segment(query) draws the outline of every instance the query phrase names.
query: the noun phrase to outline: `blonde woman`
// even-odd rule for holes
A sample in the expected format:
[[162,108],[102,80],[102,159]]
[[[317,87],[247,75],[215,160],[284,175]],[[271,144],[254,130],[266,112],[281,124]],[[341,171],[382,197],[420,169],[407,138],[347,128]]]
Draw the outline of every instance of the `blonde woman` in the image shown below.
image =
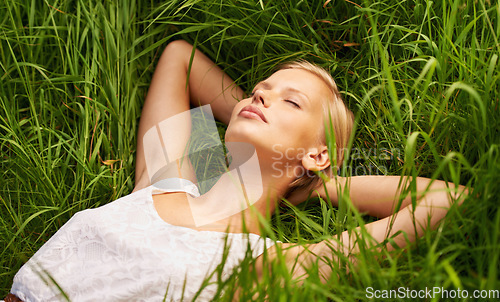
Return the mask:
[[[336,206],[338,189],[348,188],[352,204],[359,210],[381,219],[365,226],[370,238],[364,238],[369,245],[381,243],[389,236],[394,236],[394,241],[400,248],[413,241],[427,229],[436,226],[465,191],[464,187],[418,177],[416,191],[411,193],[418,199],[415,209],[411,204],[411,196],[404,198],[397,212],[400,190],[407,180],[394,176],[366,176],[343,178],[334,173],[342,161],[353,123],[352,115],[343,102],[334,81],[325,70],[306,62],[295,62],[286,65],[256,85],[249,96],[203,54],[196,50],[192,58],[192,46],[183,41],[174,41],[167,46],[160,59],[152,80],[142,113],[138,136],[136,186],[133,193],[100,208],[82,211],[71,219],[23,266],[14,279],[11,292],[5,301],[54,301],[68,299],[75,301],[149,301],[212,300],[216,290],[210,285],[197,294],[202,283],[222,260],[224,246],[229,247],[229,255],[224,264],[224,277],[236,268],[250,246],[254,257],[259,259],[266,248],[271,259],[280,250],[284,250],[292,273],[299,279],[311,263],[319,262],[321,278],[331,278],[329,268],[321,259],[334,259],[333,248],[355,260],[358,247],[357,237],[344,232],[339,240],[329,240],[305,246],[273,242],[262,237],[259,216],[268,218],[284,195],[296,206],[312,192],[328,198]],[[233,160],[227,171],[239,171],[239,181],[235,181],[235,174],[224,173],[208,192],[200,195],[195,185],[198,180],[189,161],[183,156],[190,131],[189,116],[183,116],[191,107],[209,105],[215,117],[228,125],[225,140]],[[329,154],[325,138],[325,122],[333,124],[336,147]],[[155,141],[160,141],[166,157],[149,145]],[[324,185],[321,174],[331,177]],[[165,157],[172,159],[164,169]],[[256,165],[246,165],[253,160]]]

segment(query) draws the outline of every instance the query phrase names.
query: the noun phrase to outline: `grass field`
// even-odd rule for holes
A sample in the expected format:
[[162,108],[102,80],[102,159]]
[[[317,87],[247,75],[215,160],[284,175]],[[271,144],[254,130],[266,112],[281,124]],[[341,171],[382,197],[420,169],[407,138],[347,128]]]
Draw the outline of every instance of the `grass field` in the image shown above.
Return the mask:
[[[473,187],[473,193],[460,208],[452,211],[438,229],[428,233],[408,249],[382,254],[369,249],[361,251],[356,269],[332,263],[333,279],[322,285],[314,269],[302,285],[295,284],[284,267],[273,263],[272,275],[264,275],[259,285],[251,286],[256,276],[248,270],[247,258],[239,275],[219,284],[226,292],[219,299],[228,300],[237,278],[243,300],[267,296],[272,301],[339,301],[368,300],[366,288],[421,290],[427,288],[468,289],[470,298],[474,290],[499,290],[500,244],[500,63],[500,3],[488,0],[406,1],[395,0],[373,1],[354,0],[312,1],[222,1],[44,0],[0,0],[0,297],[8,293],[15,273],[26,260],[77,211],[102,205],[130,193],[134,185],[134,163],[137,127],[141,109],[158,56],[169,41],[182,38],[194,44],[215,61],[247,91],[281,62],[301,58],[313,61],[331,71],[348,105],[356,114],[356,131],[344,174],[417,175],[445,180]],[[339,211],[326,203],[285,210],[269,226],[278,240],[294,242],[316,241],[371,220],[343,207]]]

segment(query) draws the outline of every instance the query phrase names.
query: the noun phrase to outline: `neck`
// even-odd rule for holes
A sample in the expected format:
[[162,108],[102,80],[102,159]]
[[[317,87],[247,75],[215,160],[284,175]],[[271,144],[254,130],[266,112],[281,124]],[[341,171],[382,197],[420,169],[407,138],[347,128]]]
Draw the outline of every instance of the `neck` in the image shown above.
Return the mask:
[[285,193],[291,180],[278,172],[271,164],[259,163],[256,154],[244,159],[234,157],[228,171],[222,175],[209,192],[197,198],[192,202],[193,214],[197,225],[219,225],[223,227],[227,227],[229,232],[239,233],[244,231],[259,234],[261,228],[259,216],[269,218],[273,214],[281,196]]

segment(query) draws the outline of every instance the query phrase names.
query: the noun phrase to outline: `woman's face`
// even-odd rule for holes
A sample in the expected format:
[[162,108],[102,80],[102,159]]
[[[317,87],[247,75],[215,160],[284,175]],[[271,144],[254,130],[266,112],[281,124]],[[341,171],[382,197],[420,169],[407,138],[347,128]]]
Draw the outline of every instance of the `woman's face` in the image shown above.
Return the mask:
[[284,69],[276,72],[267,79],[256,85],[251,96],[239,102],[234,108],[226,134],[226,142],[249,142],[258,150],[259,160],[264,160],[298,161],[309,149],[319,147],[323,133],[323,105],[327,98],[331,98],[331,93],[327,85],[315,75],[305,70],[299,69]]

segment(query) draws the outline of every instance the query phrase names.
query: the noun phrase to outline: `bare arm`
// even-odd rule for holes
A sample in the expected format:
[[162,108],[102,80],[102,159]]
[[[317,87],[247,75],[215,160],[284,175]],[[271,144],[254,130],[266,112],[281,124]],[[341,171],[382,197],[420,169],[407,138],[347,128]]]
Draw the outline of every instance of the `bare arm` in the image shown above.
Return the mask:
[[[426,230],[435,229],[455,202],[457,206],[461,204],[469,191],[463,186],[458,186],[450,185],[449,189],[444,188],[440,190],[436,188],[420,197],[415,208],[411,204],[390,216],[372,223],[366,224],[364,233],[359,227],[351,231],[346,231],[342,233],[339,241],[335,240],[324,241],[312,246],[313,252],[319,256],[325,256],[332,260],[336,257],[332,255],[332,248],[341,251],[344,255],[349,257],[355,262],[356,256],[359,252],[360,244],[360,239],[367,248],[373,247],[380,249],[392,250],[397,247],[402,248],[411,243],[423,235]],[[329,266],[320,262],[320,270],[325,278],[329,277]],[[385,240],[390,237],[393,243],[389,244]],[[311,261],[310,256],[305,256],[307,261]],[[446,187],[442,183],[440,186]]]
[[[415,180],[416,187],[410,189],[410,178],[397,176],[365,176],[343,177],[336,176],[324,185],[321,185],[313,191],[312,196],[319,196],[323,198],[327,198],[334,206],[338,206],[339,194],[348,195],[353,206],[360,212],[368,214],[375,217],[382,218],[387,217],[411,204],[412,197],[418,199],[428,193],[447,190],[450,184],[444,181],[418,177]],[[302,192],[302,196],[297,195],[292,198],[296,199],[300,198],[304,199],[308,196]],[[455,187],[452,183],[450,187]]]
[[[305,268],[318,261],[320,271],[324,280],[328,279],[331,274],[331,269],[327,262],[337,260],[336,253],[343,254],[354,262],[362,244],[369,248],[384,249],[391,250],[395,248],[392,244],[387,244],[386,238],[391,238],[397,247],[403,247],[419,238],[426,230],[435,228],[446,215],[449,209],[454,203],[461,204],[468,192],[464,186],[456,186],[439,181],[436,185],[431,185],[432,190],[419,196],[415,208],[410,204],[393,215],[358,228],[343,232],[338,239],[325,240],[319,243],[306,246],[291,246],[286,252],[286,259],[288,266],[292,269],[294,276],[299,278],[305,274]],[[354,192],[355,188],[351,187],[351,193],[364,207],[364,202],[371,197]],[[393,200],[390,195],[394,196],[394,190],[386,193],[376,191],[375,198],[380,198],[384,200]],[[397,186],[392,182],[398,182],[396,178],[391,177],[386,179],[388,183],[380,185],[382,189],[389,189]],[[370,182],[374,179],[370,177],[354,185],[359,188],[367,186],[367,190],[375,188],[370,188]],[[427,186],[431,180],[419,177],[417,186]],[[327,259],[326,263],[323,259]]]
[[[199,51],[195,51],[190,71],[190,63],[193,47],[185,41],[175,41],[168,44],[159,61],[150,86],[142,112],[138,133],[136,171],[135,176],[136,184],[134,191],[150,185],[150,180],[147,171],[143,140],[144,134],[151,128],[172,116],[190,109],[190,103],[194,106],[210,104],[216,118],[226,123],[228,122],[233,108],[243,96],[243,91],[218,67],[207,57]],[[189,121],[186,121],[186,125],[178,125],[178,128],[189,129]],[[193,177],[189,171],[184,171],[185,178],[189,179]],[[178,145],[182,148],[182,141]]]

